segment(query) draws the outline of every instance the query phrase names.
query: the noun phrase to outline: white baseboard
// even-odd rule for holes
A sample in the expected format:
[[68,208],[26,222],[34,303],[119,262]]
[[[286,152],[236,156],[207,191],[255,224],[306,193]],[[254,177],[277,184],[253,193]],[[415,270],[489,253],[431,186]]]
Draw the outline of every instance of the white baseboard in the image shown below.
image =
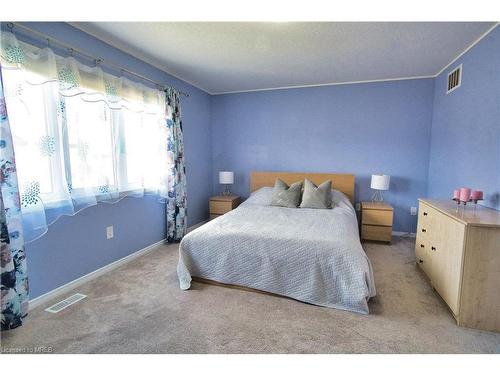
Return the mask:
[[[29,307],[31,309],[35,308],[63,294],[65,294],[81,285],[117,268],[133,260],[150,252],[165,243],[165,239],[161,240],[122,258],[115,261],[98,269],[76,279],[42,295],[30,300]],[[187,233],[206,223],[208,221],[203,221],[188,228]]]
[[30,300],[29,307],[31,309],[35,308],[49,301],[78,287],[83,284],[117,268],[133,260],[150,252],[165,243],[165,239],[163,239],[146,247],[100,268],[59,287],[42,295]]
[[414,238],[416,237],[416,233],[406,232],[397,231],[393,231],[392,234],[394,236],[410,237]]

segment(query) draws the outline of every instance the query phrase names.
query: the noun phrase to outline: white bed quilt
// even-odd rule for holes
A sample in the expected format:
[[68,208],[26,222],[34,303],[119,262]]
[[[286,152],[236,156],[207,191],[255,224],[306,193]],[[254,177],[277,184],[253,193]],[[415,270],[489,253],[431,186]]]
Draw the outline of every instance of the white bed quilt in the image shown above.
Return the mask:
[[360,243],[355,212],[347,198],[339,192],[335,192],[333,209],[282,208],[267,205],[261,192],[245,202],[236,209],[188,233],[181,242],[179,249],[178,275],[181,289],[190,289],[192,275],[224,283],[248,287],[281,295],[312,304],[368,314],[368,300],[376,294],[371,264]]

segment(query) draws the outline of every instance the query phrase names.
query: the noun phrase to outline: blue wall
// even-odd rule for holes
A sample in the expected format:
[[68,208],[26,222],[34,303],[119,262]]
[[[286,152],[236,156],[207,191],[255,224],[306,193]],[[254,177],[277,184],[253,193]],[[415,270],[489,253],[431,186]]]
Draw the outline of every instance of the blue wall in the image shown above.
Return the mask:
[[213,191],[218,191],[217,170],[235,170],[234,192],[245,196],[249,195],[249,175],[252,170],[331,172],[347,172],[356,174],[356,197],[358,201],[370,199],[372,192],[369,187],[371,173],[383,173],[391,175],[391,186],[385,197],[395,208],[394,231],[416,232],[416,216],[410,216],[410,206],[417,206],[417,198],[426,196],[432,114],[433,79],[396,81],[268,91],[212,96]]
[[[455,188],[465,186],[482,190],[486,193],[484,205],[500,210],[500,28],[499,26],[435,79],[434,109],[429,176],[429,196],[436,198],[449,198]],[[447,74],[461,64],[463,65],[461,86],[446,96],[446,86]]]
[[[72,217],[64,216],[51,226],[46,234],[42,238],[27,245],[27,255],[31,299],[67,283],[163,239],[165,235],[165,225],[164,204],[159,204],[156,197],[148,196],[142,199],[128,197],[115,204],[104,203],[85,209]],[[114,238],[106,240],[105,228],[110,225],[114,225]]]
[[[164,204],[159,203],[155,196],[142,198],[126,198],[113,205],[103,203],[85,210],[72,217],[63,217],[49,227],[49,231],[44,237],[27,245],[27,255],[30,280],[30,298],[36,297],[149,245],[165,238]],[[189,93],[191,97],[182,99],[183,122],[188,186],[188,225],[192,225],[206,219],[208,215],[208,206],[207,202],[212,190],[207,181],[211,181],[210,96],[206,93],[67,24],[42,22],[29,24],[30,27],[89,53],[119,64],[126,68],[164,84],[173,86],[182,91]],[[110,225],[114,225],[114,239],[106,240],[105,228]],[[19,38],[24,39],[21,29],[15,30]]]
[[[182,101],[188,185],[188,225],[207,219],[207,198],[220,190],[216,172],[227,169],[236,171],[234,191],[243,196],[249,195],[249,175],[252,170],[311,171],[320,172],[347,172],[356,174],[356,200],[370,199],[369,180],[372,173],[391,174],[391,187],[384,197],[396,207],[394,230],[415,232],[416,217],[410,216],[409,207],[416,206],[418,197],[448,198],[452,189],[463,185],[483,189],[487,194],[485,204],[499,209],[500,202],[500,27],[491,33],[449,68],[463,63],[463,86],[448,96],[444,91],[447,70],[437,78],[269,91],[212,96],[103,42],[64,23],[29,23],[31,27],[99,57],[116,62],[133,71],[189,93],[190,97]],[[101,204],[87,209],[72,217],[64,217],[50,227],[45,236],[27,246],[31,291],[31,299],[38,296],[162,239],[165,235],[164,206],[154,197],[124,199],[116,204]],[[106,241],[105,226],[114,225],[115,238]],[[449,162],[458,159],[464,152],[468,157],[459,163]]]

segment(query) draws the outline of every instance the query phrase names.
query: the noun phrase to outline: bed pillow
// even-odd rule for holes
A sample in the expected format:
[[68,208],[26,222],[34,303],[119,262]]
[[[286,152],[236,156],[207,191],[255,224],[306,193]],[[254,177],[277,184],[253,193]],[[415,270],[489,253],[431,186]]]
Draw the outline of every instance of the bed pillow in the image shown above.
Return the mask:
[[300,204],[302,187],[302,182],[297,182],[289,186],[283,181],[277,177],[273,190],[273,194],[271,204],[273,206],[277,206],[295,208]]
[[332,209],[332,196],[331,192],[332,188],[332,181],[330,180],[326,181],[317,187],[314,183],[307,179],[305,179],[303,197],[300,206],[302,208]]
[[252,192],[248,199],[247,199],[240,205],[251,205],[266,206],[270,206],[272,201],[273,192],[273,188],[271,187],[263,187],[253,192]]

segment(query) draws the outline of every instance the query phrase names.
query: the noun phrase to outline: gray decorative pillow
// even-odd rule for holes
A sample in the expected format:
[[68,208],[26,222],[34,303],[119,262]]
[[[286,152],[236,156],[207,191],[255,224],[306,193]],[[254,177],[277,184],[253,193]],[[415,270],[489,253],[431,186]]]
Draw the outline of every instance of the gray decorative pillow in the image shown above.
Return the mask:
[[300,205],[301,208],[307,208],[332,209],[332,196],[331,192],[332,188],[332,181],[330,180],[326,181],[317,187],[314,183],[307,179],[305,179],[303,196],[302,197],[302,201]]
[[273,206],[277,206],[295,208],[300,204],[302,186],[302,182],[298,182],[294,183],[289,187],[285,182],[278,178],[275,183],[273,190],[273,194],[271,204]]

